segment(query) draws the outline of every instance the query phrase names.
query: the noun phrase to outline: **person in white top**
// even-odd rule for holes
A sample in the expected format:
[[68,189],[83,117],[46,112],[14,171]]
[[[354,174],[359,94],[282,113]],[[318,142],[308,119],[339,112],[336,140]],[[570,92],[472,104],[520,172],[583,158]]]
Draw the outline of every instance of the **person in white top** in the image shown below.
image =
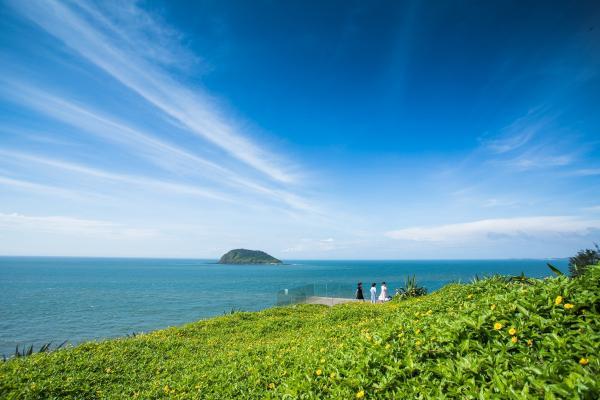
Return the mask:
[[378,300],[382,302],[383,302],[387,301],[388,295],[388,291],[387,287],[386,282],[382,282],[381,287],[381,291]]
[[371,303],[376,303],[376,294],[377,290],[376,287],[376,283],[372,283],[372,285],[370,289]]

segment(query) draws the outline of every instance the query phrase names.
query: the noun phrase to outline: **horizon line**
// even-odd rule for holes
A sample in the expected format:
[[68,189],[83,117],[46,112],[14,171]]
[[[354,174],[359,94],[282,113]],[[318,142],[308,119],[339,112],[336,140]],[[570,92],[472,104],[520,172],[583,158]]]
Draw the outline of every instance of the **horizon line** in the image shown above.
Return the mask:
[[[518,257],[496,258],[404,258],[313,258],[302,258],[286,259],[289,261],[499,261],[522,260],[566,260],[570,258],[568,255],[563,257]],[[99,256],[57,255],[12,255],[0,254],[0,258],[74,258],[85,259],[136,259],[159,260],[193,260],[204,261],[217,260],[221,257],[188,257],[166,256]],[[238,264],[241,265],[271,265],[269,264]]]

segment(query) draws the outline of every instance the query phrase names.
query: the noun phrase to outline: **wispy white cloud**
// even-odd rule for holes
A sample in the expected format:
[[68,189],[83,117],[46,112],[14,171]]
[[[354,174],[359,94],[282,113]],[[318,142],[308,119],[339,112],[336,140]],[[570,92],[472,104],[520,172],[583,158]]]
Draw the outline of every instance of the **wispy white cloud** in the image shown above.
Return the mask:
[[210,174],[218,174],[222,176],[233,176],[233,173],[222,167],[218,164],[184,150],[134,126],[83,104],[79,104],[68,99],[17,81],[4,80],[4,93],[6,97],[57,120],[98,136],[110,142],[124,145],[135,155],[140,155],[147,158],[157,165],[167,168],[181,167],[183,165],[202,171],[208,170]]
[[580,169],[573,172],[573,175],[582,176],[593,176],[600,175],[600,168],[589,168],[585,169]]
[[387,232],[386,236],[395,239],[413,241],[436,242],[456,242],[524,236],[541,237],[556,235],[584,235],[600,228],[600,220],[586,220],[578,217],[568,216],[541,216],[538,217],[504,218],[479,220],[471,222],[424,227],[411,227]]
[[81,198],[84,193],[81,192],[39,183],[27,181],[28,180],[17,179],[6,176],[0,176],[0,186],[10,187],[29,192],[32,192],[45,195],[57,196],[67,198]]
[[301,240],[292,246],[286,248],[281,251],[284,253],[325,252],[342,249],[343,245],[339,244],[333,238],[317,239],[312,239],[306,238]]
[[4,92],[6,97],[55,119],[97,136],[111,143],[116,143],[123,146],[135,156],[141,156],[158,166],[169,171],[177,171],[184,170],[186,174],[200,175],[221,185],[227,185],[251,191],[281,202],[294,209],[303,211],[316,212],[316,208],[303,198],[287,190],[270,187],[253,179],[241,175],[212,161],[181,148],[137,127],[85,105],[76,103],[63,97],[41,90],[20,82],[4,80]]
[[[0,134],[6,135],[4,137],[13,136],[17,136],[32,143],[40,143],[46,145],[61,147],[61,148],[70,147],[74,148],[79,146],[80,144],[73,141],[58,138],[56,132],[28,129],[21,126],[11,126],[8,124],[4,124],[4,126],[0,127]],[[2,95],[1,90],[0,95]]]
[[[182,44],[186,37],[180,32],[171,28],[160,20],[159,16],[150,14],[141,9],[137,1],[109,1],[93,4],[81,1],[73,4],[101,26],[109,27],[114,36],[115,40],[119,40],[119,46],[150,61],[176,68],[186,68],[192,64],[195,68],[202,60]],[[152,46],[139,46],[139,43],[152,44]]]
[[141,186],[165,193],[175,193],[186,194],[214,199],[223,201],[234,202],[231,198],[220,192],[205,189],[190,185],[165,181],[127,174],[108,172],[104,170],[89,167],[74,163],[21,153],[13,151],[12,152],[0,150],[0,154],[4,157],[16,159],[40,164],[106,180],[124,183],[139,187]]
[[482,143],[482,150],[487,153],[488,162],[493,165],[520,171],[562,167],[571,165],[581,157],[581,150],[574,147],[570,138],[573,134],[559,124],[557,114],[549,112],[542,107],[537,107],[500,130],[498,134],[480,139]]
[[577,158],[577,154],[548,154],[549,149],[545,146],[538,146],[540,147],[533,148],[513,158],[495,162],[496,164],[501,165],[519,170],[526,170],[566,166],[572,164]]
[[500,154],[512,151],[517,149],[523,146],[531,140],[534,136],[537,131],[537,127],[532,128],[528,128],[523,132],[511,133],[512,135],[503,134],[503,137],[488,140],[484,140],[484,146],[490,150],[496,153]]
[[520,149],[545,130],[554,118],[543,116],[540,109],[536,109],[528,112],[527,114],[517,119],[505,127],[497,134],[491,137],[487,136],[483,136],[480,140],[483,146],[494,153],[501,154]]
[[80,235],[117,239],[121,238],[130,239],[137,239],[148,238],[157,236],[159,232],[153,229],[128,227],[109,221],[76,218],[64,216],[29,216],[16,213],[0,213],[0,231],[17,231]]
[[[192,90],[177,82],[171,74],[152,58],[152,54],[162,52],[162,44],[122,31],[127,24],[123,21],[118,25],[107,17],[100,18],[97,10],[89,4],[82,8],[72,3],[66,4],[58,1],[50,0],[37,3],[14,1],[10,2],[15,9],[89,61],[115,78],[191,132],[205,139],[224,150],[233,157],[251,166],[272,179],[281,182],[292,182],[295,178],[282,164],[273,158],[272,154],[254,143],[242,133],[239,124],[235,122],[216,106],[210,96],[198,88]],[[123,46],[123,36],[136,38],[136,46]],[[118,15],[128,22],[130,11]],[[156,49],[151,51],[145,50],[143,55],[134,49]],[[136,8],[137,16],[143,15],[144,11]],[[151,24],[155,24],[154,20],[149,17],[144,19]],[[119,8],[113,8],[114,13],[119,12]]]
[[487,199],[483,204],[483,207],[489,208],[500,207],[509,207],[514,206],[518,204],[518,202],[513,200],[494,198],[489,198],[491,199]]

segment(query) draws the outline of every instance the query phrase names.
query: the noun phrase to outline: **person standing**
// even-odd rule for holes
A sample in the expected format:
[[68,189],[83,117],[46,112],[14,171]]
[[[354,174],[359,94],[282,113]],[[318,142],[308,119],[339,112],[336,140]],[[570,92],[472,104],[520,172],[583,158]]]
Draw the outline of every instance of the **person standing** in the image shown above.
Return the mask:
[[376,291],[377,293],[376,283],[372,283],[370,290],[371,299],[371,303],[376,303]]
[[388,295],[388,291],[387,287],[386,282],[382,282],[381,285],[381,291],[378,300],[382,302],[383,302],[387,301]]
[[359,282],[357,286],[356,295],[356,299],[359,300],[364,301],[364,298],[362,286],[362,282]]

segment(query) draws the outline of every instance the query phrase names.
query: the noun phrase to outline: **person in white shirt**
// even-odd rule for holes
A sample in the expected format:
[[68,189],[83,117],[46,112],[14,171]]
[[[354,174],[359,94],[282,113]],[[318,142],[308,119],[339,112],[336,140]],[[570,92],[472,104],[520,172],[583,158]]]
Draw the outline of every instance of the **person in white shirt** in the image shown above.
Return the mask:
[[372,285],[370,289],[371,301],[371,303],[376,303],[376,294],[377,290],[376,287],[376,283],[372,283]]
[[381,291],[378,299],[380,302],[384,302],[387,301],[388,295],[388,291],[387,287],[386,282],[382,282],[381,287]]

